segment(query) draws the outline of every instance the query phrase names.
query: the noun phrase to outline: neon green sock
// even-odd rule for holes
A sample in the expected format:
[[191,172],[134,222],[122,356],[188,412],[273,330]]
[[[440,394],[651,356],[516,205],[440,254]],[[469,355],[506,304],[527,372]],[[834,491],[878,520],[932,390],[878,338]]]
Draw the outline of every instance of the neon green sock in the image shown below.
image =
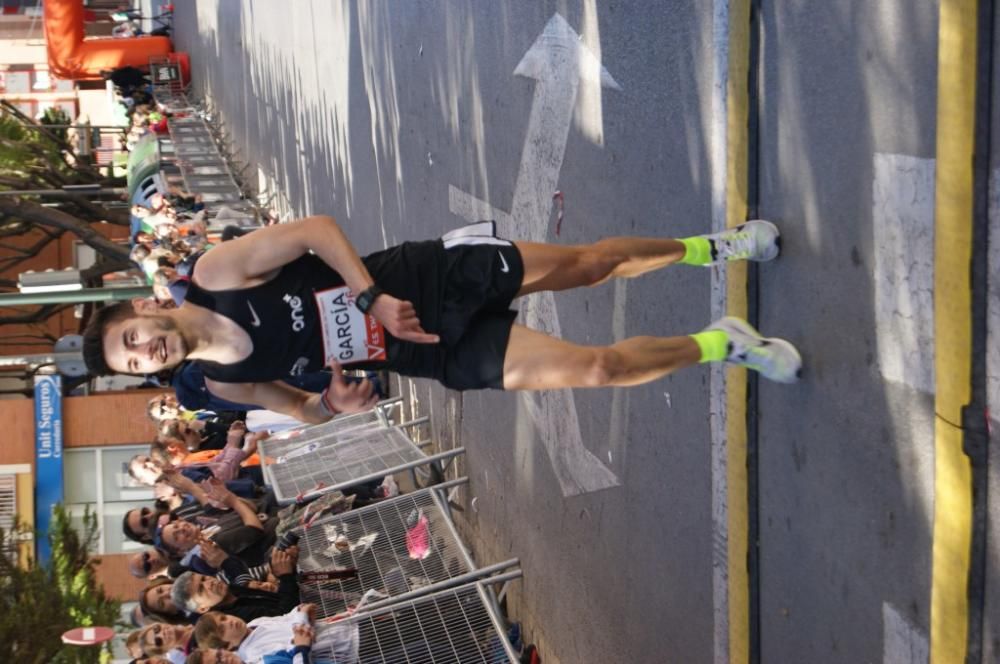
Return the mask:
[[729,339],[727,333],[721,330],[709,330],[689,335],[698,345],[701,352],[700,363],[719,361],[723,360],[727,357]]
[[702,236],[694,236],[694,237],[679,239],[686,249],[684,257],[681,260],[682,263],[692,265],[708,265],[711,261],[711,244],[709,240]]

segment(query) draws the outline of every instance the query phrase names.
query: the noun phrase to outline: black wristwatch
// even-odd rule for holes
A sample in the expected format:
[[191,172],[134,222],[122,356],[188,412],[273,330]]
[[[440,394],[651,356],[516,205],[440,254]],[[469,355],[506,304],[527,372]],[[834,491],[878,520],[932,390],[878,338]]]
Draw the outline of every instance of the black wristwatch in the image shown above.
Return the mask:
[[359,294],[356,298],[355,303],[357,308],[363,313],[367,314],[372,307],[377,297],[385,292],[374,283],[373,285]]

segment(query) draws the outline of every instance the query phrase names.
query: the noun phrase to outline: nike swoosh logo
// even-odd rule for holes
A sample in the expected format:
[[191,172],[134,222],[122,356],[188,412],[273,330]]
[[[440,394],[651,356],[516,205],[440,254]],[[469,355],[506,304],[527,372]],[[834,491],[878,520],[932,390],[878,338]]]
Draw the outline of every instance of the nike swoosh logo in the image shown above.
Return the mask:
[[509,266],[505,258],[502,253],[503,252],[498,252],[499,257],[502,264],[501,268],[501,272],[508,273],[510,270]]
[[253,307],[251,303],[247,300],[247,304],[250,310],[252,316],[251,325],[254,327],[260,327],[261,321],[259,317]]

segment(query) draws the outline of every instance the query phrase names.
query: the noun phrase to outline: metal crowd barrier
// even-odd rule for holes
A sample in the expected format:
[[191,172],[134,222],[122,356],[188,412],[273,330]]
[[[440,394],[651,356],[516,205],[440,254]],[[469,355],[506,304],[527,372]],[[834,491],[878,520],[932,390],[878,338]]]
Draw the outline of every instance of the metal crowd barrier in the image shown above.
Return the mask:
[[327,423],[281,433],[258,443],[265,482],[272,488],[279,503],[285,505],[309,500],[320,495],[378,479],[384,476],[428,466],[436,466],[441,476],[451,459],[465,452],[462,447],[427,455],[403,429],[424,422],[424,418],[394,426],[385,414],[385,409],[401,401],[396,398],[376,407],[374,411],[335,419]]
[[342,513],[326,516],[294,531],[300,535],[299,548],[300,595],[303,602],[315,603],[322,617],[336,616],[355,606],[377,607],[460,583],[472,581],[516,565],[517,559],[478,569],[463,543],[451,517],[447,491],[467,482],[467,478],[461,478]]
[[[205,110],[190,101],[180,80],[172,75],[175,65],[167,61],[150,61],[150,69],[153,74],[153,96],[171,115],[168,125],[168,136],[160,136],[160,155],[165,164],[162,175],[172,184],[176,184],[188,193],[200,195],[205,206],[207,228],[210,233],[220,233],[227,225],[247,229],[260,227],[256,206],[248,200],[235,174],[236,168],[220,146],[224,141],[221,130],[206,119]],[[161,69],[165,75],[156,75]]]
[[316,659],[365,664],[446,664],[461,663],[514,664],[520,661],[507,638],[503,620],[490,584],[501,583],[506,584],[520,576],[520,571],[513,571],[487,580],[470,583],[375,609],[354,613],[334,622],[317,621],[312,656]]
[[[502,584],[501,597],[509,581],[520,576],[517,558],[479,568],[452,521],[450,493],[469,481],[462,477],[344,512],[322,516],[297,528],[300,601],[316,605],[317,637],[313,652],[318,659],[341,662],[518,662],[509,641],[493,585]],[[335,418],[327,423],[285,431],[258,443],[266,481],[281,504],[305,499],[420,465],[444,463],[464,452],[464,448],[427,456],[403,430],[429,421],[425,417],[402,423],[402,398],[384,401],[368,412]]]

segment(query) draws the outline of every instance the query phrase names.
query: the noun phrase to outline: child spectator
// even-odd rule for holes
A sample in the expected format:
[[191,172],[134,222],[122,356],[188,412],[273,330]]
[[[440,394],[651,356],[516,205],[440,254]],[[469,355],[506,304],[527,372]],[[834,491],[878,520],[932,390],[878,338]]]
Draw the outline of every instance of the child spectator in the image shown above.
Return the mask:
[[316,607],[312,604],[303,604],[282,616],[259,618],[247,623],[235,617],[215,612],[206,613],[199,620],[195,629],[197,642],[203,647],[218,647],[235,650],[243,662],[253,663],[268,661],[270,656],[292,658],[295,650],[304,651],[307,656],[311,647],[313,664],[324,662],[354,662],[358,659],[359,642],[357,625],[344,623],[326,627],[321,642],[316,642],[312,628]]
[[154,623],[139,630],[139,644],[145,656],[166,656],[169,661],[182,661],[194,646],[194,625],[173,625],[162,623]]
[[[234,664],[238,662],[249,664],[354,664],[358,661],[356,651],[353,656],[336,659],[310,657],[314,633],[309,624],[295,624],[285,632],[284,643],[278,644],[276,649],[269,652],[255,652],[251,655],[244,654],[242,647],[236,652],[220,648],[204,648],[192,652],[184,664]],[[287,638],[290,632],[291,638]]]
[[186,410],[179,404],[176,396],[169,393],[165,393],[152,397],[147,403],[147,414],[150,419],[155,422],[161,422],[165,420],[181,419],[188,420],[196,419],[197,413],[194,411]]

